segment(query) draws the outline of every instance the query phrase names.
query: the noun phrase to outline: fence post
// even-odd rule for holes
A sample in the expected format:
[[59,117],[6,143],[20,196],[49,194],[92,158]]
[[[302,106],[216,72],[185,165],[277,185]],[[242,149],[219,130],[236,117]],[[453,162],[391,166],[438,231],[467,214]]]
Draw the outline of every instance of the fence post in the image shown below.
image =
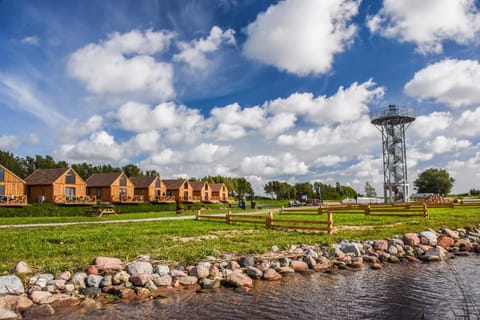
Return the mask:
[[227,215],[226,213],[226,222],[227,224],[231,224],[232,219],[231,215],[231,211],[228,211]]
[[423,214],[424,218],[427,218],[428,216],[428,208],[426,203],[424,201],[423,206]]
[[283,204],[279,213],[280,213],[281,216],[284,212],[284,207]]
[[196,220],[200,220],[201,216],[201,212],[202,211],[198,210],[196,216]]
[[320,205],[318,209],[318,214],[321,215],[323,214],[323,205]]
[[273,224],[273,213],[270,211],[266,217],[266,224],[268,228],[271,228]]
[[365,215],[370,215],[371,213],[371,208],[369,203],[365,208]]
[[332,234],[333,230],[333,214],[330,212],[328,212],[327,226],[327,230],[328,234]]

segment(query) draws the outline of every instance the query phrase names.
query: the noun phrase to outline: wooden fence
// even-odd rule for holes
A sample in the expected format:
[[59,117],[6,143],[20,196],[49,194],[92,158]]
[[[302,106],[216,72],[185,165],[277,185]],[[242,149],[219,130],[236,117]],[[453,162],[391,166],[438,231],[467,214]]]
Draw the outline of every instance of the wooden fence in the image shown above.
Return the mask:
[[333,231],[333,216],[330,212],[327,217],[327,221],[311,220],[274,219],[272,211],[265,215],[257,214],[233,214],[229,211],[225,216],[215,215],[202,215],[201,211],[197,211],[196,220],[213,221],[225,221],[227,224],[238,223],[264,224],[267,228],[274,228],[300,230],[304,230],[327,231],[330,235]]

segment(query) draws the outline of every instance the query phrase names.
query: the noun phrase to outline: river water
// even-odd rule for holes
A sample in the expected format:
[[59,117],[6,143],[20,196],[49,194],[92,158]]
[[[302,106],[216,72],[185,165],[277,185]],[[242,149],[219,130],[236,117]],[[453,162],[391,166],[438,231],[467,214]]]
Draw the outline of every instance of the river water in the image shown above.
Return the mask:
[[48,319],[285,319],[480,319],[480,256],[454,258],[446,262],[428,264],[416,263],[404,263],[396,265],[384,265],[383,270],[371,270],[367,268],[353,271],[340,271],[336,273],[303,276],[296,274],[275,282],[257,281],[253,289],[247,294],[236,293],[233,289],[225,288],[207,292],[178,295],[170,298],[133,304],[110,304],[101,309],[73,314],[64,313],[56,315]]

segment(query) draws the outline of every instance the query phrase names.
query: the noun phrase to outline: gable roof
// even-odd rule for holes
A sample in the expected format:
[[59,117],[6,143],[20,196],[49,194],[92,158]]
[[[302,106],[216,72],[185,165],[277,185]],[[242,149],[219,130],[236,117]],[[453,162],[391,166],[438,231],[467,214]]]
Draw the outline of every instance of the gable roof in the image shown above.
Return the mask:
[[37,169],[25,179],[26,185],[48,185],[52,184],[60,177],[68,171],[73,169],[67,168],[56,168],[52,169]]
[[19,180],[24,183],[25,183],[25,181],[19,177],[14,173],[6,167],[4,165],[0,164],[1,169],[2,168],[10,174],[12,175]]
[[130,179],[137,189],[138,188],[147,188],[158,178],[160,177],[156,176],[141,176],[139,177],[131,177]]
[[215,183],[213,184],[209,184],[209,185],[211,189],[211,191],[216,192],[220,192],[223,185],[224,186],[226,185],[223,183]]
[[118,178],[123,174],[125,173],[121,172],[112,172],[110,173],[97,173],[93,174],[86,180],[87,186],[92,187],[107,187],[112,185],[114,181]]
[[177,190],[188,180],[182,179],[169,179],[165,180],[162,180],[164,183],[168,191],[169,190]]
[[194,181],[189,183],[192,185],[193,191],[201,191],[201,190],[207,182],[205,181]]

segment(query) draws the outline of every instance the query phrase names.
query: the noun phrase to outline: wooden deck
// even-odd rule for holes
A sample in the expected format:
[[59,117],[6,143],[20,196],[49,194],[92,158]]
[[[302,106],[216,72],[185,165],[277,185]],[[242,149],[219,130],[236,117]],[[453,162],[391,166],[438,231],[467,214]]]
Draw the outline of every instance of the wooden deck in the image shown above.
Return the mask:
[[55,196],[54,199],[54,204],[71,205],[92,205],[96,204],[97,200],[95,196]]
[[144,202],[144,197],[141,195],[136,195],[134,196],[113,196],[111,200],[112,203],[131,204],[135,204],[142,203]]
[[27,197],[25,196],[0,196],[0,206],[3,207],[13,207],[26,206],[27,204]]

